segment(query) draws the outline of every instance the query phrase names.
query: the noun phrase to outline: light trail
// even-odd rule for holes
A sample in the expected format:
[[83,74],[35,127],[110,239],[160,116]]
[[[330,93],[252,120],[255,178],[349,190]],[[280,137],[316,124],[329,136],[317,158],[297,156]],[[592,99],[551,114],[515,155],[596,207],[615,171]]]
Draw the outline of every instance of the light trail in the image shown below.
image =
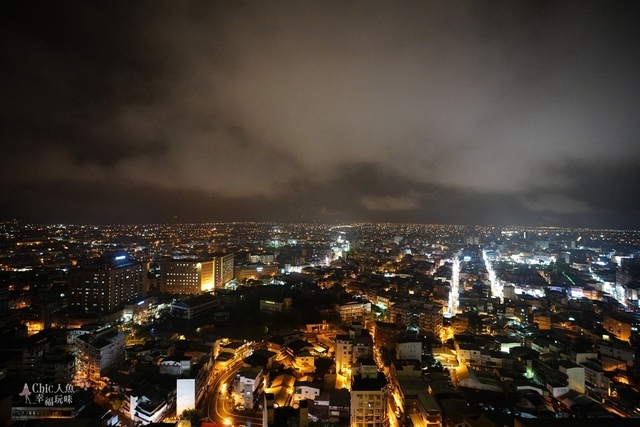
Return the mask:
[[487,255],[485,250],[483,250],[483,258],[487,271],[489,275],[489,280],[491,285],[492,297],[500,297],[500,302],[503,303],[504,299],[503,292],[504,286],[499,279],[497,279],[495,271],[492,267],[491,262]]
[[452,276],[451,287],[449,295],[448,307],[447,308],[447,313],[445,313],[445,317],[451,318],[456,314],[459,304],[459,283],[460,263],[459,259],[458,254],[455,254],[453,261]]

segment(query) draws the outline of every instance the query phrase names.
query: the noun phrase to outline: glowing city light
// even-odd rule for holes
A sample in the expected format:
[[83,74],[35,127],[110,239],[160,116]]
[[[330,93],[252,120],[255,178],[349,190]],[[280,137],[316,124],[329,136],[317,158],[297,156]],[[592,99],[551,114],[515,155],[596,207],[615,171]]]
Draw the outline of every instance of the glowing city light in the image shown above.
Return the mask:
[[459,282],[460,262],[457,253],[454,257],[453,262],[451,288],[449,295],[449,298],[447,312],[445,315],[447,317],[453,317],[456,313],[459,303]]
[[492,266],[491,261],[487,255],[486,251],[483,250],[483,257],[487,271],[489,275],[489,279],[491,286],[492,296],[500,298],[500,302],[503,304],[504,300],[503,294],[504,286],[501,282],[497,277],[495,271]]

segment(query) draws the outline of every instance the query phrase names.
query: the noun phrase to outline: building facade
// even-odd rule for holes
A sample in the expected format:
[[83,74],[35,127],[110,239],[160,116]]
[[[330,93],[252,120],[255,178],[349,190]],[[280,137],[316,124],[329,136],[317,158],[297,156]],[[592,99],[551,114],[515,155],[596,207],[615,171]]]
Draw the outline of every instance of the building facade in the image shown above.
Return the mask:
[[224,254],[226,253],[220,253],[218,254],[214,254],[213,258],[214,266],[213,280],[215,289],[219,289],[225,287],[223,286],[234,278],[234,254],[232,253]]
[[187,320],[192,320],[208,316],[212,319],[215,312],[220,306],[220,299],[219,297],[206,293],[204,294],[195,296],[182,301],[176,301],[171,304],[171,313],[176,317]]
[[93,381],[97,381],[110,369],[123,362],[125,357],[125,346],[126,338],[124,334],[118,332],[117,327],[106,327],[97,330],[92,333],[78,336],[76,340],[76,381],[81,382],[84,380]]
[[271,315],[288,312],[291,308],[292,304],[292,298],[288,297],[278,299],[270,299],[260,300],[260,306],[259,308],[260,312],[265,313]]
[[159,283],[160,291],[172,294],[196,294],[202,292],[208,292],[214,290],[214,259],[208,259],[163,258],[160,262],[160,278]]
[[257,279],[267,276],[275,276],[278,272],[278,266],[274,264],[269,265],[260,263],[258,264],[240,265],[235,267],[234,271],[234,275],[236,279],[242,281],[242,280]]
[[358,374],[353,377],[351,388],[351,404],[350,427],[385,427],[389,426],[388,406],[389,394],[389,389],[387,381],[383,373],[378,371],[376,366],[361,366]]
[[352,355],[353,343],[353,339],[348,335],[336,335],[335,354],[336,372],[341,373],[347,369],[351,369]]
[[71,308],[87,312],[94,312],[109,313],[118,309],[126,302],[136,297],[142,296],[146,292],[145,285],[146,269],[142,263],[132,259],[126,254],[115,254],[98,258],[89,264],[70,271],[69,276],[69,282]]
[[348,302],[341,304],[336,303],[333,307],[343,322],[350,322],[361,319],[369,313],[371,312],[371,303],[369,302],[348,301]]

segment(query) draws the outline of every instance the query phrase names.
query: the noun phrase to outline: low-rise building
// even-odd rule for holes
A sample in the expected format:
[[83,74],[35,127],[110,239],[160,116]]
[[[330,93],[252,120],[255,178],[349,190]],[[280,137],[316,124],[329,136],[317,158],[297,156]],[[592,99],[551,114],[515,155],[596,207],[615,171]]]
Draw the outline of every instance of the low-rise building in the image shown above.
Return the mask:
[[414,339],[405,338],[403,339],[399,339],[396,345],[396,358],[399,359],[417,360],[420,361],[422,360],[422,342]]
[[343,322],[350,322],[361,319],[369,313],[371,312],[371,302],[363,302],[352,300],[344,303],[336,303],[334,306],[335,311]]
[[213,314],[220,306],[220,299],[208,293],[189,298],[183,301],[177,301],[171,304],[171,311],[174,316],[187,320],[192,320],[209,316],[213,319]]
[[267,314],[272,315],[283,313],[290,311],[292,304],[292,297],[286,297],[282,298],[260,299],[260,312]]
[[306,399],[315,400],[318,395],[319,397],[321,387],[320,384],[314,382],[308,381],[297,381],[295,384],[294,401],[297,401]]
[[257,397],[257,392],[263,387],[263,369],[259,366],[254,367],[244,367],[240,369],[236,375],[235,385],[237,393],[241,396],[243,405],[247,408],[252,408]]

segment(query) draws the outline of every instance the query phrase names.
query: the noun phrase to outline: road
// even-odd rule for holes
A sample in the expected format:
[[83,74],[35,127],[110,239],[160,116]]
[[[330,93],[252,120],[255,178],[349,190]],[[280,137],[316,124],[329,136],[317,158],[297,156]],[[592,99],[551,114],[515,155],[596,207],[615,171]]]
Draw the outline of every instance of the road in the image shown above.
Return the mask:
[[232,411],[229,401],[229,396],[227,392],[229,384],[233,381],[237,372],[243,365],[241,358],[230,366],[226,372],[215,378],[213,385],[210,389],[209,395],[206,400],[207,404],[207,410],[205,411],[210,421],[230,425],[243,425],[255,427],[262,427],[262,417],[254,417],[241,415]]

